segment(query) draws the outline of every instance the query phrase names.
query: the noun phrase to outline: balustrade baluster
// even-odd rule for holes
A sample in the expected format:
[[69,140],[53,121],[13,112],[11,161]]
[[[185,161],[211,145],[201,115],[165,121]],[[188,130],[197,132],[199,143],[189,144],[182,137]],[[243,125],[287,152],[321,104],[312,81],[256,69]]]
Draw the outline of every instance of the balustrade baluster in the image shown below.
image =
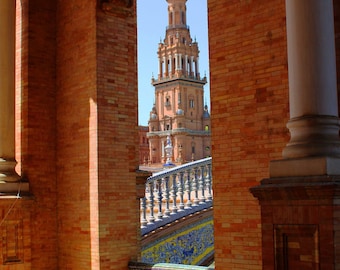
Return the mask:
[[183,211],[184,209],[184,188],[185,190],[184,181],[184,172],[180,172],[179,175],[179,185],[178,192],[180,199],[179,210],[177,211]]
[[207,201],[212,201],[213,196],[212,195],[212,183],[211,168],[211,164],[208,164],[207,167],[207,171],[205,181],[207,188],[208,193],[207,198],[206,202]]
[[197,167],[195,168],[194,169],[194,177],[193,181],[194,185],[195,197],[193,201],[193,206],[198,206],[199,200],[198,196],[199,188],[198,170],[198,168]]
[[156,221],[158,221],[162,220],[163,216],[162,211],[162,179],[157,179],[157,181],[156,185],[158,194],[157,193],[158,208],[158,212]]
[[[159,222],[160,226],[168,223],[166,218],[179,212],[184,211],[192,212],[194,206],[200,205],[204,208],[206,203],[211,202],[213,198],[211,166],[211,158],[208,158],[201,161],[196,161],[191,164],[187,164],[171,169],[155,173],[153,176],[149,177],[146,186],[145,197],[140,199],[140,218],[141,228],[144,233],[154,229],[155,223]],[[206,206],[211,206],[211,203]]]
[[154,213],[154,209],[155,205],[154,200],[154,182],[150,182],[149,185],[149,194],[150,192],[149,201],[150,215],[148,220],[148,224],[153,224],[155,220]]
[[187,177],[186,186],[187,198],[188,196],[187,201],[185,209],[191,209],[192,205],[191,198],[191,193],[192,185],[190,177],[191,179],[191,171],[190,169],[186,171]]
[[147,224],[146,215],[146,197],[145,197],[140,200],[141,202],[141,209],[142,213],[141,224],[141,228],[145,228]]
[[178,175],[174,174],[172,176],[172,197],[173,201],[172,214],[176,214],[178,210],[177,205],[177,189],[178,191],[177,184],[177,176]]
[[205,169],[205,165],[204,165],[200,167],[201,169],[201,174],[199,180],[199,185],[201,189],[201,193],[200,204],[205,203],[206,200],[205,195],[205,175],[204,177]]
[[169,176],[167,176],[164,178],[165,190],[164,189],[165,197],[165,201],[166,207],[164,213],[164,217],[169,217],[170,213],[170,209],[169,205],[170,199],[169,180]]

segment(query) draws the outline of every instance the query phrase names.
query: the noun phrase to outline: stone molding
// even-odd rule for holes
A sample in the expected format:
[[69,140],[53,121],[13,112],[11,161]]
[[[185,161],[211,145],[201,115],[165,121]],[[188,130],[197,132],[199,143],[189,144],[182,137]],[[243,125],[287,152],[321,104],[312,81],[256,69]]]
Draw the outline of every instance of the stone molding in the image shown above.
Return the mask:
[[260,204],[276,201],[305,201],[318,201],[323,200],[324,202],[329,201],[333,203],[333,199],[338,199],[340,194],[340,176],[334,176],[322,175],[320,176],[312,176],[290,177],[273,178],[263,179],[260,184],[260,185],[250,188],[250,192],[259,200]]

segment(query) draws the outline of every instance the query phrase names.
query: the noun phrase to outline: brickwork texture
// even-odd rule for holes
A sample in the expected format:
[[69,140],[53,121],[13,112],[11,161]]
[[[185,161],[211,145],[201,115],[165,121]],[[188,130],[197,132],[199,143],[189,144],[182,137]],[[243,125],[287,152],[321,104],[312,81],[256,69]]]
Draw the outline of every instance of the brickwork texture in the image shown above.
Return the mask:
[[[16,132],[17,166],[18,173],[29,180],[32,197],[22,200],[8,199],[0,202],[1,224],[0,228],[3,241],[0,253],[0,270],[60,269],[67,270],[102,269],[127,269],[128,261],[138,259],[139,202],[136,198],[135,170],[138,163],[136,29],[135,1],[109,0],[48,0],[17,0],[16,90],[17,96]],[[289,116],[285,8],[283,0],[208,0],[209,23],[212,138],[215,248],[216,269],[262,269],[261,218],[259,202],[248,190],[269,176],[269,160],[281,159],[281,152],[290,137],[286,126]],[[340,55],[340,4],[334,0],[337,55]],[[294,236],[294,228],[283,228],[277,230],[286,230]],[[283,213],[277,220],[285,219]]]
[[261,225],[260,210],[258,202],[249,192],[249,188],[258,184],[261,180],[269,175],[268,169],[270,160],[281,158],[281,152],[288,140],[288,131],[285,126],[288,119],[288,85],[285,18],[285,10],[284,1],[278,0],[271,1],[231,0],[209,0],[208,4],[209,14],[209,28],[211,88],[212,141],[214,206],[215,244],[215,261],[216,269],[261,269]]

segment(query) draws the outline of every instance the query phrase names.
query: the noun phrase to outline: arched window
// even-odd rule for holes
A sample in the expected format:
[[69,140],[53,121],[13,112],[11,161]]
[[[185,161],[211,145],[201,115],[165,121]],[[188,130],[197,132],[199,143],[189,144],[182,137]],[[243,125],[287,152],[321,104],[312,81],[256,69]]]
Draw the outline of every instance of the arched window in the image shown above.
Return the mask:
[[205,125],[205,131],[209,131],[209,125]]
[[195,99],[191,98],[189,100],[189,108],[194,108],[194,100]]

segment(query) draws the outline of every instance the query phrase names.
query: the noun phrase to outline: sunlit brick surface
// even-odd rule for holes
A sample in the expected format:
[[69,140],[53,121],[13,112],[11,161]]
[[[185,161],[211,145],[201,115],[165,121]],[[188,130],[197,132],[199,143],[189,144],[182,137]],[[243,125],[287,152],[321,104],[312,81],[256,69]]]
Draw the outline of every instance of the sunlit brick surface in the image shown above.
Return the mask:
[[215,236],[215,257],[217,269],[261,269],[261,229],[260,210],[258,202],[249,192],[250,187],[257,185],[259,181],[268,176],[269,161],[273,159],[280,159],[282,150],[288,140],[288,131],[285,126],[288,119],[288,89],[285,20],[285,12],[284,1],[279,0],[271,1],[231,1],[209,0],[209,27],[212,117],[213,167],[214,212]]

